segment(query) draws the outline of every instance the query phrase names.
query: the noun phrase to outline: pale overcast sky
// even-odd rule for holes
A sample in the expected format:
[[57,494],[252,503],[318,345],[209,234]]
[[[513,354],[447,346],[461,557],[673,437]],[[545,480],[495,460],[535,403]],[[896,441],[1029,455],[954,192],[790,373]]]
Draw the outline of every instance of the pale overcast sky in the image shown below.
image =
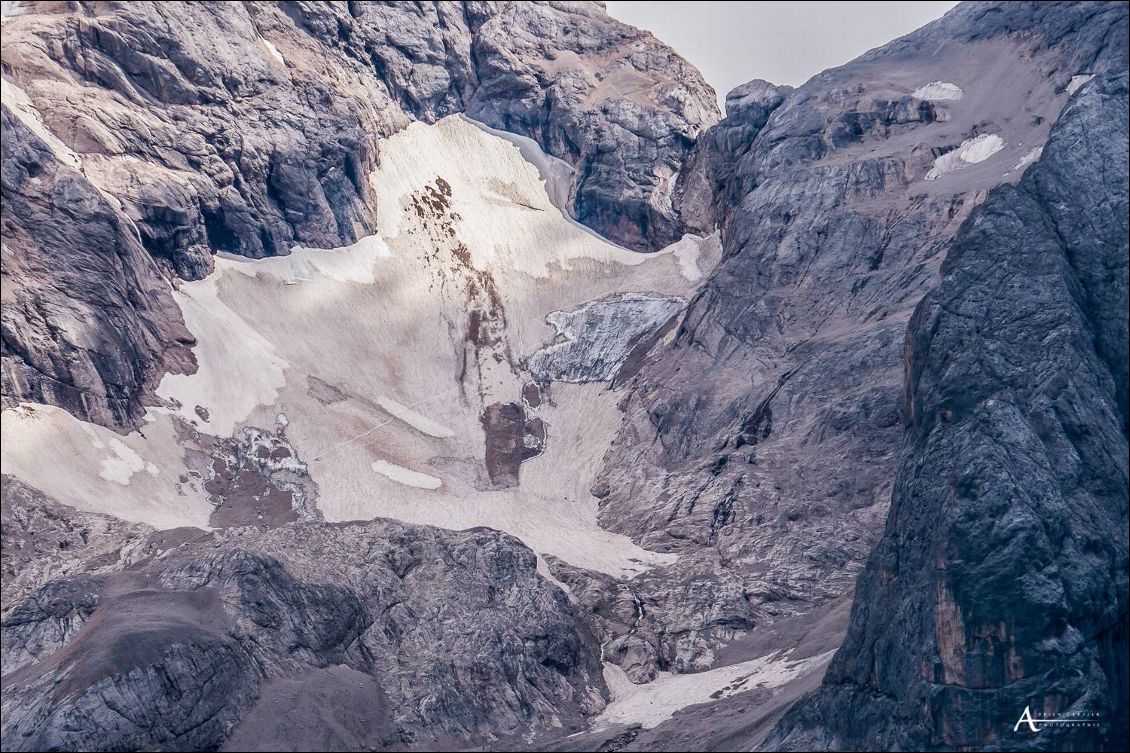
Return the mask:
[[778,84],[799,85],[823,70],[846,63],[866,51],[905,34],[945,14],[956,2],[688,2],[683,0],[609,0],[606,7],[612,16],[655,34],[697,67],[723,100],[729,90],[756,77]]

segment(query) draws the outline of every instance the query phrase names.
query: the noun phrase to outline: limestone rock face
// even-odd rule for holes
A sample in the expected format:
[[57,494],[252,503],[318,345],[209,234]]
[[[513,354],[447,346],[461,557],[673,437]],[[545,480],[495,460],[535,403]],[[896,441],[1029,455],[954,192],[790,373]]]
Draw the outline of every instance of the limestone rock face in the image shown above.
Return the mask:
[[132,424],[141,414],[140,393],[155,383],[162,371],[183,371],[193,367],[189,348],[193,343],[157,264],[144,249],[131,222],[73,166],[68,165],[5,104],[2,111],[3,139],[2,175],[3,201],[0,217],[3,235],[2,387],[5,408],[20,399],[61,406],[80,418],[112,426]]
[[[552,3],[555,13],[531,3],[513,3],[478,27],[472,49],[480,84],[467,106],[467,114],[490,125],[534,138],[546,152],[573,165],[576,174],[570,208],[577,219],[611,239],[636,250],[658,249],[680,239],[685,224],[672,200],[676,178],[699,133],[719,119],[713,93],[695,69],[651,35],[608,18],[594,4],[583,6]],[[695,218],[689,216],[686,223],[695,226]]]
[[[940,266],[960,225],[995,186],[1018,181],[1027,157],[1046,140],[1078,76],[1126,69],[1126,9],[1124,5],[964,4],[933,24],[812,80],[794,92],[753,81],[727,97],[727,118],[701,137],[688,163],[709,175],[723,238],[723,258],[692,299],[670,342],[654,348],[625,392],[623,425],[592,490],[601,500],[601,524],[650,548],[682,555],[677,571],[649,573],[627,587],[636,594],[658,593],[644,608],[649,631],[623,621],[617,631],[650,642],[659,669],[695,666],[743,631],[847,595],[883,528],[903,441],[904,343],[909,320],[920,299],[936,286]],[[983,134],[998,137],[1006,146],[983,159],[926,181],[938,157]],[[687,630],[682,607],[663,606],[663,585],[693,575],[715,585],[691,590],[703,598],[697,630]],[[1101,334],[1106,362],[1126,373],[1113,320]],[[962,99],[915,98],[918,89],[939,80],[963,90]],[[1107,296],[1123,296],[1117,260],[1107,263]],[[744,598],[717,601],[716,593],[733,588]],[[1075,235],[1092,235],[1093,220],[1081,220]],[[687,186],[699,180],[688,167]]]
[[[820,690],[791,710],[765,745],[767,749],[853,749],[864,743],[884,749],[1018,749],[1119,750],[1127,741],[1127,412],[1126,407],[1127,175],[1124,169],[1128,152],[1126,70],[1097,77],[1078,91],[1059,119],[1038,161],[1017,185],[999,188],[969,217],[946,256],[942,285],[919,304],[908,334],[907,432],[887,526],[858,583],[850,630]],[[1040,719],[1073,716],[1095,726],[1046,728],[1037,735],[1012,730],[1026,706]]]
[[[286,729],[329,730],[334,736],[315,745],[430,746],[441,740],[472,744],[574,727],[604,705],[605,690],[594,640],[578,627],[566,595],[536,574],[536,556],[514,538],[486,528],[455,533],[384,520],[354,524],[296,524],[269,531],[249,528],[126,533],[131,547],[92,569],[90,545],[75,545],[68,559],[86,564],[80,571],[52,578],[5,602],[3,625],[4,696],[2,737],[5,750],[173,748],[187,750],[218,749],[229,736],[267,750],[290,747]],[[14,542],[43,537],[42,519],[63,520],[67,508],[21,495],[19,519],[4,519],[5,572]],[[300,689],[320,702],[286,708],[287,723],[278,725],[277,704]],[[82,524],[72,510],[68,528]]]

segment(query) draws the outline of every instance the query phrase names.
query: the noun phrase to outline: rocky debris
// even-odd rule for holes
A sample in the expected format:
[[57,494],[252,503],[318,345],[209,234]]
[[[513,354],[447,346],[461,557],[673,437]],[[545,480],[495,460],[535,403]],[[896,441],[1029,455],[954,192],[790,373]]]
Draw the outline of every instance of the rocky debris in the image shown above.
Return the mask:
[[[946,257],[941,287],[921,302],[910,325],[907,346],[907,409],[910,419],[887,528],[858,583],[850,630],[819,691],[792,709],[766,744],[766,749],[941,749],[1120,750],[1127,745],[1127,369],[1128,184],[1126,171],[1107,167],[1127,163],[1128,89],[1126,67],[1085,84],[1065,108],[1038,160],[1016,187],[1000,187],[967,219]],[[1074,718],[1088,724],[1012,731],[1026,706],[1036,718]]]
[[[670,340],[655,348],[625,387],[623,425],[592,490],[600,499],[600,523],[650,549],[681,554],[678,572],[682,577],[734,577],[743,599],[718,601],[720,622],[792,615],[849,593],[882,528],[901,445],[903,346],[908,321],[919,299],[936,285],[936,271],[961,223],[992,187],[1019,179],[1010,169],[1024,153],[1041,144],[1066,101],[1065,85],[1078,73],[1126,67],[1125,5],[971,4],[914,33],[843,67],[823,73],[793,92],[755,81],[728,97],[728,117],[701,137],[689,164],[709,174],[724,246],[722,259],[689,303]],[[924,181],[937,156],[982,133],[998,133],[1006,147],[987,159],[931,181]],[[660,607],[644,616],[656,636],[681,620],[682,609],[706,613],[716,592],[691,589],[687,597],[703,601],[668,614]],[[911,102],[913,90],[938,79],[953,82],[966,92],[960,100]],[[633,594],[658,589],[666,573],[652,571],[626,585]],[[705,648],[717,653],[727,640],[706,635]],[[658,663],[664,652],[649,640]]]
[[551,560],[551,570],[556,578],[570,587],[570,592],[590,616],[593,631],[602,641],[605,659],[619,666],[633,683],[642,684],[654,680],[659,672],[690,673],[710,668],[718,658],[717,649],[745,636],[752,630],[770,622],[770,616],[751,603],[741,579],[724,573],[679,573],[677,568],[668,568],[651,578],[626,583],[604,574],[579,569],[557,560]]
[[[287,253],[296,245],[325,248],[344,246],[373,231],[377,201],[366,181],[378,158],[379,141],[416,118],[430,122],[461,109],[490,125],[527,135],[576,169],[570,207],[576,218],[620,243],[642,250],[660,248],[681,235],[683,225],[671,202],[675,174],[699,132],[717,119],[713,93],[697,72],[653,37],[613,20],[596,4],[383,4],[353,3],[73,4],[4,17],[4,104],[20,111],[66,160],[67,168],[54,168],[43,141],[4,117],[4,272],[19,299],[4,309],[4,404],[26,399],[58,405],[85,419],[120,429],[137,425],[148,392],[165,372],[192,368],[183,347],[191,343],[157,266],[168,276],[196,280],[211,272],[214,252],[229,252],[254,258]],[[64,186],[68,211],[59,211]]]
[[453,532],[380,520],[355,524],[296,523],[273,529],[228,528],[170,543],[160,532],[144,538],[150,555],[99,572],[52,580],[14,604],[4,617],[3,745],[5,750],[178,748],[211,749],[245,740],[278,712],[276,704],[299,693],[314,694],[320,702],[285,712],[315,739],[352,739],[366,747],[430,747],[440,740],[465,746],[512,738],[530,740],[553,729],[578,729],[584,715],[598,712],[605,702],[597,647],[577,623],[566,595],[536,574],[536,556],[512,537],[485,529]]
[[210,469],[203,486],[216,508],[208,522],[214,527],[257,525],[273,526],[296,520],[315,521],[323,519],[316,506],[317,486],[309,476],[307,465],[296,454],[286,437],[285,426],[280,425],[274,432],[251,426],[243,427],[236,437],[213,439],[204,435],[196,435],[210,459]]
[[608,381],[617,375],[635,347],[669,322],[686,303],[679,297],[642,293],[620,293],[585,303],[572,310],[551,312],[545,319],[558,332],[556,341],[535,352],[528,358],[527,368],[536,379],[543,382],[561,381],[578,383]]
[[485,465],[488,477],[492,485],[498,489],[518,486],[521,463],[538,455],[544,450],[546,439],[545,423],[538,417],[529,415],[524,405],[518,402],[489,404],[484,409],[481,417],[484,434],[485,446]]

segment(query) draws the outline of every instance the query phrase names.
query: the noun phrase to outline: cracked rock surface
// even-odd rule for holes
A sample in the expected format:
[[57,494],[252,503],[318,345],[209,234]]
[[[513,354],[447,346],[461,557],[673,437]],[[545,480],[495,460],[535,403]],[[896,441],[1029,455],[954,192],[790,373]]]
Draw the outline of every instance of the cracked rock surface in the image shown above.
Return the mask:
[[[1078,91],[1057,122],[1039,160],[1016,186],[997,188],[969,218],[946,255],[942,285],[918,306],[908,336],[907,430],[887,527],[858,583],[851,626],[820,690],[792,709],[764,745],[770,750],[853,749],[863,744],[884,749],[1119,749],[1127,735],[1127,322],[1127,174],[1103,165],[1126,165],[1128,83],[1125,70],[1097,77]],[[1037,736],[1011,733],[1026,705],[1042,716],[1101,720],[1091,727],[1048,727]]]
[[[622,620],[613,633],[636,644],[629,661],[655,663],[639,675],[694,666],[752,628],[850,594],[864,563],[883,531],[904,437],[904,344],[912,314],[922,297],[933,290],[954,237],[989,191],[1022,175],[1012,167],[1046,136],[1064,107],[1075,101],[1066,89],[1077,73],[1126,70],[1126,17],[1124,5],[962,4],[943,18],[842,67],[819,75],[794,91],[754,81],[727,96],[727,117],[701,137],[687,164],[686,186],[712,185],[717,219],[722,223],[723,256],[677,323],[672,341],[654,349],[624,391],[624,421],[592,492],[601,499],[601,524],[650,548],[682,555],[677,569],[651,571],[625,586],[630,592],[663,594],[668,584],[698,577],[693,606],[644,595],[646,631]],[[1007,147],[979,163],[926,182],[936,158],[980,132],[998,134]],[[959,101],[915,100],[913,90],[937,80],[956,81],[966,93]],[[1120,165],[1117,153],[1095,143],[1077,148],[1094,156],[1094,180],[1117,181],[1101,164]],[[1105,260],[1107,296],[1124,296],[1125,254]],[[1124,351],[1115,346],[1117,326],[1098,331],[1107,362],[1126,373]],[[1081,222],[1066,233],[1089,238],[1108,231],[1096,220]],[[1043,322],[1029,322],[1032,337],[1046,333]],[[1111,198],[1095,199],[1105,212]]]
[[[380,520],[353,524],[295,524],[270,530],[247,528],[150,532],[100,516],[80,514],[6,482],[4,536],[5,606],[2,621],[4,681],[2,736],[5,750],[169,748],[203,750],[250,740],[260,749],[288,748],[291,728],[323,731],[312,745],[377,747],[485,744],[486,740],[532,740],[553,729],[578,728],[583,717],[602,709],[606,695],[595,643],[579,625],[566,596],[536,573],[536,556],[513,537],[486,529],[453,532]],[[58,564],[29,571],[25,563],[34,549],[50,551],[53,540],[73,542],[50,557]],[[286,724],[276,725],[279,702],[312,697],[317,703],[286,706]],[[11,571],[20,571],[18,583],[9,588]]]

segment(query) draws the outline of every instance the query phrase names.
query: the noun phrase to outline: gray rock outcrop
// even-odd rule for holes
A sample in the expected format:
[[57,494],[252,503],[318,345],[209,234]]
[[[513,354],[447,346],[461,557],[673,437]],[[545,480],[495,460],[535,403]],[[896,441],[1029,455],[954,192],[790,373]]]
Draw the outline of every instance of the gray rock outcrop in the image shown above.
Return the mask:
[[[644,598],[644,627],[623,620],[613,632],[650,644],[632,649],[631,657],[655,656],[656,669],[637,668],[642,678],[658,670],[698,667],[749,629],[848,595],[882,529],[903,440],[903,345],[908,321],[921,298],[936,286],[939,267],[960,225],[993,187],[1019,179],[1013,165],[1047,138],[1077,76],[1126,68],[1126,8],[1117,4],[962,4],[944,18],[838,69],[824,72],[793,92],[755,81],[730,94],[727,118],[703,135],[689,159],[688,187],[708,176],[723,237],[723,257],[677,324],[673,341],[654,349],[625,389],[624,422],[592,492],[601,498],[601,524],[650,548],[682,555],[677,569],[652,571],[625,586]],[[1006,147],[983,161],[926,181],[936,158],[981,133],[999,137]],[[955,102],[914,98],[920,86],[939,80],[957,82],[966,95]],[[698,604],[664,605],[662,585],[693,578],[704,584],[687,592]]]
[[[285,730],[299,727],[308,738],[373,748],[484,744],[492,740],[526,740],[573,727],[605,704],[597,645],[577,623],[566,595],[536,573],[536,556],[513,537],[486,529],[452,532],[379,520],[354,524],[293,524],[276,529],[232,528],[208,532],[190,529],[144,534],[122,532],[133,542],[124,553],[101,557],[104,564],[50,579],[5,603],[2,626],[4,671],[2,737],[4,750],[82,749],[121,750],[160,747],[188,750],[217,750],[227,739],[253,741],[258,749],[293,749]],[[60,519],[62,507],[21,496],[21,518],[4,517],[4,571],[13,566],[9,546],[17,540],[42,539],[41,520]],[[300,690],[319,702],[285,709],[288,724],[276,725],[277,704]],[[93,544],[76,546],[70,558],[88,563]]]
[[[850,630],[819,691],[792,709],[765,746],[770,750],[847,749],[1121,750],[1127,745],[1128,485],[1126,334],[1128,248],[1127,79],[1126,70],[1097,77],[1081,89],[1065,109],[1039,159],[1016,187],[1000,187],[968,218],[946,257],[942,285],[918,306],[908,334],[907,410],[910,422],[886,530],[858,583]],[[1036,718],[1073,718],[1079,725],[1014,729],[1026,706]]]

